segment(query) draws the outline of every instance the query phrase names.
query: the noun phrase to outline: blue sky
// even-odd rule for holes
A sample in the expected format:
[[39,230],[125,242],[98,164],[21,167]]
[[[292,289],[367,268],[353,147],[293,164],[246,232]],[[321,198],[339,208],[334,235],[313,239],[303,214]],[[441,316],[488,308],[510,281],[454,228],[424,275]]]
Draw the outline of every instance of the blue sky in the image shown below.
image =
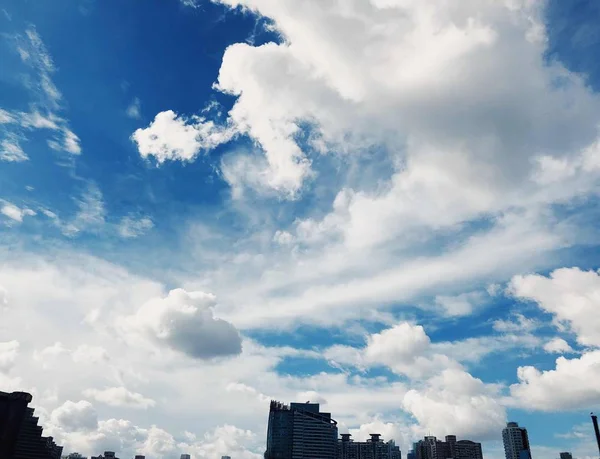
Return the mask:
[[600,69],[598,65],[600,8],[592,1],[491,0],[441,4],[432,0],[357,0],[342,2],[275,0],[167,0],[159,2],[96,0],[0,1],[0,255],[0,390],[29,390],[44,427],[70,450],[92,455],[106,450],[168,458],[187,452],[198,458],[220,457],[259,458],[264,450],[268,400],[318,401],[358,440],[375,431],[399,443],[404,451],[424,433],[483,441],[485,457],[503,458],[500,441],[503,423],[515,420],[528,427],[536,458],[571,450],[577,458],[596,457],[588,412],[600,408],[600,300],[598,208],[600,177]]

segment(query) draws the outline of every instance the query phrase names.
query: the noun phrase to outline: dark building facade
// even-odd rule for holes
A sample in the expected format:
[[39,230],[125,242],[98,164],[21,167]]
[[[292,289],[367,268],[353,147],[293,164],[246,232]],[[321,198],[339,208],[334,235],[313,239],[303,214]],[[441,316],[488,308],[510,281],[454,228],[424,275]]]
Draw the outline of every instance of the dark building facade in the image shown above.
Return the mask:
[[265,459],[333,459],[337,451],[337,422],[331,418],[331,413],[321,413],[319,404],[313,403],[292,403],[288,406],[276,401],[271,401],[270,408],[267,435],[267,448],[264,455]]
[[509,422],[503,432],[503,440],[505,455],[505,459],[531,459],[531,453],[527,430],[523,427],[519,427],[518,423],[514,422]]
[[454,454],[452,457],[456,459],[483,459],[483,456],[481,443],[474,442],[469,440],[460,440],[455,443],[454,448]]
[[16,392],[10,393],[0,392],[0,458],[5,459],[60,459],[62,454],[62,447],[55,444],[52,437],[42,437],[43,428],[38,425],[38,418],[34,416],[34,410],[27,405],[33,400],[31,394],[23,392]]
[[483,459],[482,448],[480,443],[475,442],[468,440],[459,440],[453,435],[449,435],[442,441],[433,436],[428,436],[413,445],[413,450],[410,454],[412,459]]
[[338,444],[336,459],[401,459],[401,454],[400,449],[393,441],[385,442],[381,439],[379,434],[371,434],[371,438],[365,442],[355,442],[351,440],[351,434],[342,434]]
[[428,436],[414,444],[415,459],[446,459],[450,458],[450,447],[447,443],[437,439],[435,436]]

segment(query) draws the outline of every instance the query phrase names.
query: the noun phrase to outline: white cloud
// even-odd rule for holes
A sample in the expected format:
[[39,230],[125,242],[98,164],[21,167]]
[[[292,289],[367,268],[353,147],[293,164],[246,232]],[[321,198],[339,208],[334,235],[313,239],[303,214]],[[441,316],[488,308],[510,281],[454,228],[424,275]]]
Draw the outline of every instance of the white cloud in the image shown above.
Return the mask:
[[78,199],[74,199],[79,209],[76,213],[73,218],[65,222],[56,219],[55,221],[60,227],[63,233],[68,236],[74,236],[83,231],[96,231],[104,225],[106,213],[103,196],[101,191],[95,183],[90,183]]
[[519,313],[515,313],[512,318],[508,320],[498,319],[493,322],[493,327],[495,331],[502,332],[529,332],[534,330],[539,327],[538,322],[534,319],[528,318],[523,315]]
[[[457,389],[448,383],[443,391],[441,383],[430,393],[428,381],[400,382],[381,377],[356,376],[335,371],[303,375],[278,373],[277,367],[286,358],[321,358],[326,352],[288,348],[269,348],[245,339],[242,353],[228,358],[194,362],[179,353],[148,352],[134,338],[141,328],[128,329],[129,335],[123,335],[119,318],[130,316],[140,303],[166,301],[160,298],[162,285],[132,275],[123,269],[98,259],[72,256],[66,259],[64,254],[50,262],[30,257],[20,257],[0,266],[0,283],[11,286],[11,307],[6,318],[12,324],[25,315],[28,319],[23,346],[36,346],[39,342],[54,343],[60,338],[73,357],[82,343],[96,347],[100,345],[110,353],[111,359],[85,365],[63,353],[60,365],[44,370],[38,365],[23,364],[16,369],[23,378],[20,388],[34,381],[40,393],[54,387],[58,389],[58,401],[42,401],[36,397],[35,407],[44,406],[50,413],[66,400],[79,400],[82,388],[123,387],[156,401],[150,419],[146,410],[129,410],[125,407],[98,405],[98,427],[92,429],[94,418],[89,407],[71,411],[87,413],[83,421],[77,421],[77,416],[54,417],[52,434],[70,450],[77,450],[88,455],[107,449],[121,452],[121,456],[154,452],[156,458],[165,455],[171,444],[178,455],[184,451],[201,455],[234,453],[240,458],[263,452],[269,398],[276,398],[288,401],[308,399],[326,401],[326,407],[339,422],[356,429],[382,419],[386,425],[391,421],[407,440],[414,433],[423,434],[432,421],[422,412],[418,417],[419,425],[414,429],[401,427],[408,424],[400,403],[409,389],[413,389],[433,400],[450,400]],[[377,358],[391,360],[395,354],[407,361],[411,359],[397,343],[403,339],[397,331],[372,340]],[[144,340],[157,341],[154,324],[163,323],[177,330],[179,321],[155,320],[147,308],[141,308],[140,320],[151,328],[149,335],[142,331]],[[406,345],[417,353],[426,337],[414,325],[407,329]],[[213,439],[214,430],[228,422],[236,424],[229,437],[225,432]],[[456,403],[468,407],[473,401],[462,392],[458,392]],[[185,301],[174,301],[177,308],[162,305],[158,310],[175,309],[190,302],[186,296]],[[197,438],[191,439],[181,433],[194,425]],[[98,311],[95,321],[83,321],[90,311]],[[429,353],[444,354],[431,343]],[[480,407],[496,409],[483,398]],[[131,413],[132,419],[122,420],[123,411]],[[150,438],[162,445],[153,450]],[[393,433],[391,425],[383,434]],[[65,326],[73,331],[64,335]],[[36,289],[27,288],[35,281]],[[417,412],[412,404],[409,413]],[[199,333],[203,327],[192,327]],[[366,346],[358,349],[362,355]]]
[[273,241],[280,245],[285,246],[289,245],[294,242],[294,237],[289,233],[290,232],[277,230],[274,235],[273,237]]
[[511,293],[519,299],[535,301],[544,311],[553,315],[558,326],[567,328],[577,335],[577,341],[581,344],[587,346],[600,346],[600,315],[597,311],[600,307],[600,275],[594,271],[583,271],[577,268],[561,268],[552,272],[549,277],[538,275],[515,276],[512,280],[510,286]]
[[[30,26],[23,35],[13,36],[16,48],[23,62],[32,69],[32,84],[27,84],[32,96],[30,112],[10,112],[3,109],[0,113],[0,124],[10,124],[12,129],[11,136],[25,138],[26,131],[37,130],[51,130],[54,136],[46,140],[50,148],[76,155],[81,153],[80,138],[69,128],[69,122],[59,114],[64,108],[62,102],[62,95],[51,78],[56,69],[51,56],[35,27]],[[5,160],[20,161],[26,160],[27,156],[16,142],[12,141],[3,146]]]
[[549,353],[556,353],[560,354],[573,352],[573,350],[566,340],[561,338],[557,337],[549,341],[544,345],[544,350]]
[[8,292],[4,287],[0,285],[0,309],[8,308],[9,301],[8,298]]
[[118,232],[121,237],[126,238],[136,238],[144,234],[148,231],[154,227],[154,222],[148,217],[139,217],[133,214],[131,214],[122,218],[118,228]]
[[[256,46],[240,43],[228,47],[223,59],[216,88],[237,98],[227,121],[260,145],[268,165],[261,176],[262,184],[294,197],[311,174],[309,155],[318,148],[297,142],[297,134],[308,123],[326,149],[356,153],[374,145],[400,152],[407,158],[392,187],[377,197],[370,210],[385,223],[412,222],[415,216],[444,222],[457,216],[483,212],[510,198],[510,186],[527,179],[532,157],[543,151],[549,151],[560,160],[573,147],[582,147],[594,140],[598,118],[598,101],[587,88],[584,81],[555,62],[549,65],[543,56],[547,43],[544,26],[544,5],[530,2],[463,2],[459,5],[429,1],[417,2],[376,1],[339,7],[312,0],[296,11],[293,0],[219,0],[232,8],[240,6],[271,19],[283,42]],[[517,165],[522,168],[522,174],[504,174]],[[573,117],[561,109],[576,104]],[[559,78],[566,83],[559,88],[553,83]],[[558,127],[563,127],[563,137],[557,138]]]
[[[243,272],[215,271],[215,282],[223,286],[218,292],[227,317],[242,328],[257,326],[294,326],[300,321],[325,325],[339,324],[343,320],[358,319],[367,308],[382,310],[389,306],[413,300],[421,295],[440,293],[462,282],[488,282],[490,278],[507,278],[525,266],[536,266],[542,259],[535,256],[565,246],[567,228],[548,227],[549,222],[527,215],[510,215],[501,219],[493,229],[475,233],[441,253],[414,256],[397,247],[398,242],[390,243],[388,251],[397,250],[394,257],[385,254],[383,250],[367,249],[350,249],[341,243],[311,244],[307,250],[269,258],[262,254],[261,263],[254,266],[249,262]],[[234,290],[224,287],[232,283],[241,284],[240,288]]]
[[57,361],[61,356],[69,354],[70,350],[65,347],[61,342],[57,342],[52,345],[44,348],[40,351],[34,349],[33,356],[34,361],[39,362],[42,368],[45,369],[57,368],[60,365],[57,365]]
[[141,104],[140,99],[136,97],[133,100],[126,110],[126,114],[129,118],[136,119],[140,119],[141,117]]
[[35,216],[36,214],[34,211],[28,208],[21,208],[9,202],[0,200],[1,205],[0,212],[1,213],[12,220],[17,223],[22,223],[25,216]]
[[511,386],[510,391],[513,399],[511,403],[516,407],[532,409],[543,411],[565,411],[583,409],[591,409],[600,407],[600,388],[597,383],[600,377],[600,351],[596,350],[583,353],[580,358],[568,359],[562,356],[557,358],[555,370],[541,371],[531,366],[519,367],[517,374],[520,382]]
[[397,445],[410,445],[416,439],[416,435],[412,434],[407,427],[396,423],[381,421],[383,420],[376,419],[374,421],[362,424],[358,428],[350,429],[348,433],[350,433],[354,441],[367,441],[372,433],[377,433],[381,434],[384,441],[394,440]]
[[458,341],[445,341],[431,342],[422,326],[402,322],[390,328],[368,336],[366,346],[362,348],[343,345],[335,345],[323,350],[323,356],[335,367],[351,366],[363,371],[375,365],[385,365],[396,373],[416,379],[425,379],[445,369],[463,369],[459,362],[466,363],[478,362],[489,355],[514,349],[531,351],[542,346],[541,340],[533,335],[521,332],[468,338]]
[[402,404],[419,422],[424,432],[434,432],[439,436],[450,434],[475,439],[486,439],[496,437],[506,421],[506,413],[504,408],[498,400],[497,390],[492,386],[484,384],[482,381],[459,369],[446,369],[430,380],[424,388],[410,390],[404,397]]
[[174,349],[182,352],[194,358],[205,359],[235,355],[241,353],[241,339],[239,333],[231,323],[214,317],[213,309],[216,304],[216,299],[214,295],[198,291],[188,292],[182,289],[170,290],[168,297],[152,299],[141,306],[133,315],[121,317],[118,324],[121,328],[126,339],[132,334],[140,335],[157,343],[166,345]]
[[153,122],[146,128],[137,130],[132,134],[132,139],[137,145],[140,155],[145,158],[153,156],[159,164],[169,160],[189,161],[194,159],[201,150],[211,149],[230,140],[235,133],[232,129],[219,127],[213,122],[197,116],[187,119],[179,116],[174,112],[169,110],[157,114]]
[[397,373],[414,377],[421,377],[436,373],[443,369],[453,367],[459,368],[458,363],[441,354],[430,353],[430,340],[422,326],[414,326],[408,323],[402,323],[391,328],[369,336],[367,346],[364,351],[366,361],[385,365]]
[[107,350],[100,346],[92,346],[83,344],[77,347],[72,353],[72,358],[74,362],[78,363],[82,363],[95,364],[110,360]]
[[105,421],[99,421],[97,427],[94,431],[80,432],[67,430],[54,432],[70,449],[92,454],[106,450],[119,451],[121,456],[137,454],[143,454],[153,457],[175,457],[183,451],[199,458],[216,458],[226,454],[242,459],[259,459],[263,456],[249,451],[244,447],[249,443],[255,443],[255,435],[250,431],[241,429],[227,424],[217,427],[199,438],[190,432],[185,439],[177,440],[171,433],[154,425],[148,428],[144,428],[136,425],[130,421],[122,419],[109,419]]
[[61,137],[48,140],[48,146],[54,150],[59,151],[65,151],[70,153],[76,155],[81,153],[80,140],[78,136],[68,128],[63,127],[60,133]]
[[25,161],[29,159],[27,155],[23,150],[19,143],[18,138],[13,136],[3,139],[0,143],[0,160],[8,162],[21,162]]
[[116,407],[126,407],[144,409],[155,406],[156,402],[149,398],[144,397],[142,394],[130,391],[124,387],[110,387],[102,390],[94,389],[87,389],[83,391],[84,396],[105,404]]
[[56,425],[69,431],[83,431],[96,429],[98,422],[97,413],[90,402],[82,400],[75,402],[68,400],[60,406],[53,410],[50,417],[52,422]]
[[520,331],[520,332],[507,333],[497,336],[493,335],[489,336],[470,337],[463,340],[457,341],[436,342],[431,344],[432,350],[436,352],[447,356],[460,362],[478,362],[488,356],[499,353],[506,353],[510,351],[519,352],[519,355],[526,352],[532,352],[541,347],[542,342],[541,339],[529,333]]
[[14,364],[19,352],[19,347],[20,345],[18,341],[14,340],[6,342],[0,342],[0,372],[6,372],[11,369]]
[[235,199],[240,199],[244,197],[246,190],[252,190],[256,192],[260,195],[268,196],[273,193],[273,189],[265,181],[265,177],[269,177],[269,165],[262,157],[248,153],[241,153],[238,152],[225,155],[221,161],[221,173],[224,180],[228,183],[231,188],[232,197]]
[[454,296],[449,296],[439,295],[435,297],[436,304],[442,308],[448,316],[454,317],[455,316],[463,316],[470,315],[474,310],[485,302],[485,296],[480,292],[467,292],[469,293],[464,293]]
[[34,358],[37,360],[41,360],[45,358],[49,358],[59,356],[68,353],[69,351],[61,342],[57,342],[50,346],[43,348],[40,352],[34,351]]
[[5,110],[0,108],[0,124],[10,124],[16,122],[16,120],[13,115],[9,112]]
[[58,116],[53,113],[48,113],[46,116],[41,114],[38,110],[34,110],[28,113],[19,113],[20,122],[21,126],[27,129],[39,129],[60,130],[59,124],[62,120]]
[[55,72],[55,67],[51,56],[41,38],[34,27],[29,27],[25,33],[28,39],[20,41],[19,49],[22,60],[32,66],[38,72],[40,81],[40,87],[49,104],[56,108],[58,107],[58,103],[62,96],[60,92],[51,80],[51,74]]

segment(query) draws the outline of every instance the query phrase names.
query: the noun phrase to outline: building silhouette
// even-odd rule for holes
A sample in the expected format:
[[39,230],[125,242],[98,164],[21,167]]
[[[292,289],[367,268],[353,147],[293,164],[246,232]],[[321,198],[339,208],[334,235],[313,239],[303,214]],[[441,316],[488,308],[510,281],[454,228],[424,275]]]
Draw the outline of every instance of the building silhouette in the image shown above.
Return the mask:
[[591,417],[595,433],[595,435],[599,451],[600,453],[600,429],[598,424],[598,420],[597,416],[593,413],[591,413]]
[[222,456],[221,459],[231,459],[231,457],[229,456]]
[[288,406],[276,401],[271,401],[270,406],[267,434],[267,447],[264,455],[265,459],[331,459],[335,457],[337,450],[337,422],[331,418],[331,414],[320,412],[318,403],[292,403]]
[[25,392],[14,392],[10,393],[0,392],[0,458],[5,459],[60,459],[62,454],[62,447],[56,445],[52,437],[42,437],[43,429],[38,424],[38,417],[34,416],[34,409],[27,407],[32,400],[32,395]]
[[569,452],[561,452],[560,455],[560,459],[573,459],[572,454]]
[[446,442],[439,440],[434,436],[426,436],[424,439],[419,441],[414,444],[415,459],[447,459],[451,457],[450,452],[450,445]]
[[133,458],[136,459],[145,459],[145,456],[143,455],[137,455]]
[[483,456],[481,443],[474,442],[469,440],[458,440],[455,445],[455,451],[453,457],[456,459],[483,459]]
[[413,450],[408,453],[407,458],[414,459],[483,459],[482,448],[480,443],[475,442],[468,440],[457,440],[456,436],[452,435],[445,436],[445,441],[441,441],[434,436],[427,436],[423,439],[413,444]]
[[401,455],[400,448],[392,441],[385,442],[380,438],[380,434],[370,434],[371,438],[364,442],[355,442],[351,440],[351,434],[342,434],[338,444],[336,459],[401,459]]
[[111,451],[106,451],[105,450],[104,455],[94,456],[92,456],[91,459],[118,459],[120,458],[116,457],[115,452]]
[[88,458],[84,456],[77,452],[74,452],[62,457],[64,458],[62,459],[86,459]]
[[506,428],[502,432],[505,456],[506,459],[531,459],[531,453],[527,430],[523,427],[519,427],[518,423],[514,422],[509,422]]
[[191,459],[191,456],[188,454],[181,454],[180,459]]

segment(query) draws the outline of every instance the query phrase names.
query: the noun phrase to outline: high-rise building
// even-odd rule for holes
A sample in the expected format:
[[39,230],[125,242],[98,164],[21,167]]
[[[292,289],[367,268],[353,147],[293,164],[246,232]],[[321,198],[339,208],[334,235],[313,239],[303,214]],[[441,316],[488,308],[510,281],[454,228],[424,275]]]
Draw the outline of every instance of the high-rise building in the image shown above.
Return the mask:
[[191,459],[191,456],[188,454],[181,454],[180,459]]
[[506,459],[531,459],[531,453],[527,430],[523,427],[519,427],[518,423],[514,422],[509,422],[502,433],[504,446],[505,456]]
[[468,440],[461,440],[457,441],[456,436],[452,435],[447,435],[444,442],[433,436],[428,436],[413,445],[412,457],[415,459],[483,459],[482,448],[480,443],[475,442]]
[[573,459],[572,454],[569,452],[561,452],[560,455],[560,459]]
[[341,438],[338,442],[337,455],[337,459],[401,459],[401,455],[400,448],[392,441],[385,442],[380,438],[380,434],[370,434],[371,438],[364,442],[352,442],[350,434],[342,434]]
[[469,440],[460,440],[455,442],[452,457],[455,459],[483,459],[482,448],[481,443],[474,442]]
[[63,456],[63,459],[87,459],[86,457],[77,452],[74,452],[67,455],[68,456]]
[[320,412],[318,403],[292,403],[288,406],[276,401],[271,401],[270,406],[267,435],[267,447],[264,455],[265,459],[331,459],[335,457],[337,446],[337,422],[331,418],[331,414]]
[[38,424],[38,418],[34,416],[34,409],[27,407],[32,400],[32,395],[24,392],[16,392],[10,393],[0,392],[0,458],[5,459],[60,459],[62,454],[62,447],[56,445],[52,437],[42,437],[43,429]]
[[231,459],[231,457],[229,456],[222,456],[221,459]]
[[418,441],[415,445],[415,453],[416,459],[447,459],[451,457],[450,452],[450,447],[447,443],[437,439],[435,436],[427,436],[422,440]]
[[446,442],[448,446],[449,456],[449,458],[456,458],[456,449],[457,437],[454,435],[447,435],[445,438]]
[[137,455],[133,458],[136,459],[145,459],[145,455]]

